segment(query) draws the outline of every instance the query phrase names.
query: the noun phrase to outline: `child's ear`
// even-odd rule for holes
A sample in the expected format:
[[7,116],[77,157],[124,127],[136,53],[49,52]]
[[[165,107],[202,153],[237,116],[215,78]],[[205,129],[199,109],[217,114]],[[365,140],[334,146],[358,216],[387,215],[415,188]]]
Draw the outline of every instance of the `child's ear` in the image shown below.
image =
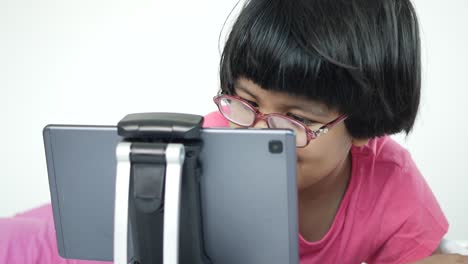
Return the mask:
[[369,139],[367,138],[363,139],[353,138],[352,141],[352,143],[354,146],[361,147],[365,145],[369,142]]

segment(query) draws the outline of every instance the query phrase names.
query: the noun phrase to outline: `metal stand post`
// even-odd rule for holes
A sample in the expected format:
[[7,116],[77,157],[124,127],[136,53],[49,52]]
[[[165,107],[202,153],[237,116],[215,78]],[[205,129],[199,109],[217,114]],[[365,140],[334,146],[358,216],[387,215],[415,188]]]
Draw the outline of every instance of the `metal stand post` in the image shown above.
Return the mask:
[[[115,197],[114,238],[114,263],[119,264],[137,263],[142,264],[162,263],[167,264],[198,264],[211,263],[208,257],[204,255],[203,241],[201,231],[201,213],[199,201],[199,189],[197,177],[199,172],[197,156],[200,146],[198,141],[202,118],[198,116],[179,114],[153,113],[151,114],[135,114],[127,116],[118,123],[119,135],[125,138],[116,148],[117,167]],[[134,252],[131,258],[127,257],[128,239],[132,240]],[[186,150],[191,153],[190,158],[186,161]],[[180,233],[180,229],[192,231]],[[130,226],[131,236],[127,235]],[[183,145],[187,144],[188,148]]]

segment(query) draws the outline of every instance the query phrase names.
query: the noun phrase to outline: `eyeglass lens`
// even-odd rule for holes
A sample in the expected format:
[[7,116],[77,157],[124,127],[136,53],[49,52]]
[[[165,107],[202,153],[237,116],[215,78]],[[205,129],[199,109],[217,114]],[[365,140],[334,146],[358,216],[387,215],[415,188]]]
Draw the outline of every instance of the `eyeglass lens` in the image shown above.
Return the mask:
[[[232,122],[238,125],[247,127],[252,126],[255,121],[256,113],[247,105],[243,102],[239,100],[228,98],[221,98],[219,108],[223,115]],[[296,133],[296,146],[302,146],[306,145],[307,141],[307,135],[306,131],[303,126],[298,123],[294,122],[287,118],[281,116],[275,115],[269,115],[266,120],[270,128],[291,129]]]

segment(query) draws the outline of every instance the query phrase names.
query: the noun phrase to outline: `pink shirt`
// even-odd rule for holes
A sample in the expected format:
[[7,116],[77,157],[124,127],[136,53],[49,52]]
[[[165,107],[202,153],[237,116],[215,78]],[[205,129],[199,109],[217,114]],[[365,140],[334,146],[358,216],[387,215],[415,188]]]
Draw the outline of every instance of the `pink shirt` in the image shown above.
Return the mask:
[[[322,263],[360,263],[364,261],[368,263],[406,263],[431,255],[448,229],[448,224],[434,196],[416,167],[408,152],[388,137],[372,139],[366,146],[352,149],[352,173],[348,188],[330,229],[323,239],[316,242],[307,242],[299,234],[300,258],[301,264]],[[10,218],[0,219],[0,263],[19,264],[33,263],[38,264],[101,264],[107,262],[71,260],[65,260],[58,255],[51,206],[47,205]],[[229,123],[216,112],[205,117],[204,127],[226,127]]]
[[[408,152],[389,137],[371,139],[365,147],[352,147],[352,173],[348,188],[329,231],[320,241],[308,242],[299,233],[300,259],[301,264],[326,263],[359,263],[363,262],[372,263],[406,263],[418,260],[430,255],[435,251],[448,229],[448,223],[432,192],[417,168]],[[213,113],[208,116],[204,125],[209,127],[216,126],[228,126],[227,122],[219,113]]]

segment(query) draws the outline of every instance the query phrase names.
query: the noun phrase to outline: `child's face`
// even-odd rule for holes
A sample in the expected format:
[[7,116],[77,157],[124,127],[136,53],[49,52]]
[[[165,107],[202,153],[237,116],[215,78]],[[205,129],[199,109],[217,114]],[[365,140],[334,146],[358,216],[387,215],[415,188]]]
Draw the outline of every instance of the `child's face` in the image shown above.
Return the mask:
[[[351,136],[349,135],[343,121],[332,128],[327,134],[323,135],[312,141],[304,148],[297,148],[297,172],[298,190],[301,191],[318,183],[322,184],[329,181],[334,181],[329,177],[336,177],[342,173],[341,170],[345,167],[344,165],[349,157],[352,140]],[[293,117],[307,120],[313,122],[311,126],[316,127],[325,124],[338,117],[340,113],[330,109],[323,104],[307,99],[301,97],[293,96],[280,92],[270,91],[263,89],[251,81],[240,77],[235,86],[235,94],[248,101],[260,111],[265,114],[272,113],[281,113]],[[259,121],[254,127],[268,127],[264,121]]]

